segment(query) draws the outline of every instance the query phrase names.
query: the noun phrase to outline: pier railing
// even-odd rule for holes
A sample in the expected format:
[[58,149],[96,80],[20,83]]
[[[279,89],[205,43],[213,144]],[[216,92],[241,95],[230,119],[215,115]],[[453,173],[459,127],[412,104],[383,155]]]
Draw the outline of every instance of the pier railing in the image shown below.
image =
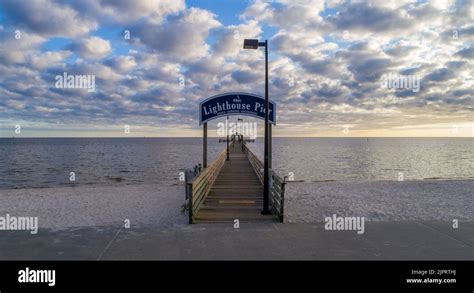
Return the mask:
[[253,152],[249,149],[245,143],[243,145],[243,150],[244,152],[247,156],[250,162],[260,181],[263,185],[264,179],[264,166],[263,164]]
[[[286,183],[285,180],[278,176],[274,170],[270,169],[269,176],[270,181],[269,188],[269,205],[272,212],[277,215],[280,221],[283,222],[284,220],[284,201],[285,187]],[[262,162],[258,158],[244,143],[243,148],[244,153],[248,156],[249,160],[261,183],[264,184],[264,166]]]
[[188,182],[187,183],[186,189],[188,196],[188,205],[189,223],[192,224],[194,214],[196,214],[204,200],[210,190],[222,167],[226,159],[226,149],[224,149],[217,157],[208,168],[206,168],[195,177]]
[[285,221],[284,220],[284,198],[286,182],[272,170],[270,169],[269,175],[270,181],[270,188],[269,193],[270,207],[272,210],[272,212],[276,214],[281,222]]

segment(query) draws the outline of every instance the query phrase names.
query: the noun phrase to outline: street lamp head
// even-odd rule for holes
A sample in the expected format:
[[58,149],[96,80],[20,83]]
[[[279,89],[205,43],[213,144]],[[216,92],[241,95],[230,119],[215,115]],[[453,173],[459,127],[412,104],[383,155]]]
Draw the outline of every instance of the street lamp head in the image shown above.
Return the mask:
[[244,39],[244,44],[243,48],[246,49],[258,49],[259,45],[259,43],[258,39]]

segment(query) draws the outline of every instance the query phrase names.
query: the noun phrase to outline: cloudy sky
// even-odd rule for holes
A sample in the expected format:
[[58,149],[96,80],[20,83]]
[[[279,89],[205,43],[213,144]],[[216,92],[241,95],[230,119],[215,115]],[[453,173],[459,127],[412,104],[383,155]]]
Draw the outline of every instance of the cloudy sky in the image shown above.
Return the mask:
[[[201,100],[213,95],[230,91],[241,91],[264,94],[264,56],[262,50],[242,50],[243,38],[268,39],[270,46],[270,96],[278,105],[278,123],[274,133],[278,136],[473,136],[474,94],[474,9],[472,0],[407,1],[397,0],[347,1],[341,0],[277,0],[273,1],[149,0],[0,0],[0,136],[201,136],[198,121],[198,105]],[[57,88],[56,77],[65,72],[72,75],[95,75],[95,93],[84,89]],[[412,82],[402,87],[388,86],[382,82],[389,76],[410,78]],[[124,125],[130,125],[130,134],[124,134]],[[17,126],[21,126],[21,133],[14,134]],[[419,89],[414,88],[418,79]]]

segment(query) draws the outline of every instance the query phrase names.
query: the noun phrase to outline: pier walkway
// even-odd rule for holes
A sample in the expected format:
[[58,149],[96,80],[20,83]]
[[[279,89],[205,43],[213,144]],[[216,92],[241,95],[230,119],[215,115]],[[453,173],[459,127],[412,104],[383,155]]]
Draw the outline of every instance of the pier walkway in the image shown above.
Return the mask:
[[273,172],[270,173],[270,206],[272,211],[272,215],[261,215],[263,204],[263,164],[247,147],[243,141],[235,139],[229,145],[229,160],[227,160],[227,153],[225,148],[210,166],[202,171],[199,175],[187,183],[187,189],[189,202],[188,210],[190,214],[189,223],[212,223],[231,222],[235,220],[247,222],[262,222],[283,221],[284,181]]

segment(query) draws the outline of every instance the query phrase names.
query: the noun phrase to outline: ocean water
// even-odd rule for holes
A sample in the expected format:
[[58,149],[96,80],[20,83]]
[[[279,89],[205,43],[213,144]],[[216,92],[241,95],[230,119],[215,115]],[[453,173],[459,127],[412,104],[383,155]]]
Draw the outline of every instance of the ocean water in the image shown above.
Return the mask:
[[[14,138],[0,138],[0,189],[77,185],[107,185],[153,183],[178,184],[179,172],[200,163],[202,158],[202,138]],[[295,180],[313,181],[382,180],[398,180],[401,173],[404,180],[423,179],[474,179],[474,139],[470,138],[283,138],[273,138],[273,167],[280,175],[287,175],[292,171]],[[218,139],[210,138],[208,143],[209,163],[226,144],[218,143]],[[249,143],[250,148],[261,158],[263,153],[263,140],[258,140],[254,143]],[[75,172],[75,182],[70,182],[70,172]]]
[[[273,144],[273,168],[282,174],[294,173],[295,180],[316,181],[371,180],[398,180],[401,172],[404,180],[435,179],[474,179],[474,138],[368,138],[276,138]],[[263,139],[249,146],[259,157],[263,159]]]

